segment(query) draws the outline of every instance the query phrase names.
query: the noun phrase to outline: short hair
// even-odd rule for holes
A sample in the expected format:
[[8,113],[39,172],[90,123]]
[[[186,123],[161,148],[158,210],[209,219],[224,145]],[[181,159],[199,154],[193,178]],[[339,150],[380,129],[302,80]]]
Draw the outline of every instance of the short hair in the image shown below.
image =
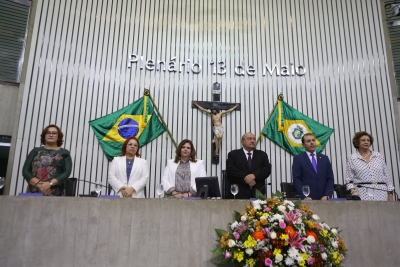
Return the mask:
[[304,144],[304,136],[314,136],[312,137],[317,138],[311,133],[307,133],[303,135],[301,139],[302,144]]
[[357,149],[359,149],[359,141],[361,137],[366,135],[367,136],[370,138],[370,144],[373,145],[374,139],[372,136],[372,135],[365,131],[361,131],[356,133],[355,134],[352,140],[353,146]]
[[60,147],[63,143],[64,142],[63,138],[63,134],[59,127],[53,124],[52,124],[50,125],[49,125],[43,129],[41,135],[40,134],[41,140],[41,144],[46,145],[45,136],[48,131],[50,127],[53,127],[57,129],[57,146]]
[[196,151],[193,144],[191,140],[187,139],[183,139],[185,140],[182,140],[176,149],[175,153],[176,153],[174,161],[174,163],[178,163],[180,159],[181,155],[181,150],[184,144],[189,143],[191,147],[191,153],[190,158],[192,162],[197,162],[196,153]]
[[124,143],[122,147],[122,155],[125,156],[126,154],[126,148],[128,144],[128,143],[130,140],[134,140],[136,141],[138,145],[138,149],[135,156],[139,157],[141,156],[139,152],[140,146],[139,142],[137,138],[133,136],[132,136],[128,138],[127,138]]

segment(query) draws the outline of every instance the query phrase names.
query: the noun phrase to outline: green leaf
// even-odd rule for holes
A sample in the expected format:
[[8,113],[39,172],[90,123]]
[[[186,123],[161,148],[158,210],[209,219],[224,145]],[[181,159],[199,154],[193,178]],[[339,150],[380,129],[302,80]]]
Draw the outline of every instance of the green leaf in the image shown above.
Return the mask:
[[257,199],[262,200],[266,200],[266,196],[257,189],[256,190],[255,194],[256,198]]
[[226,230],[220,229],[215,229],[215,230],[219,237],[225,236],[224,235],[228,232]]
[[222,247],[219,246],[217,247],[210,252],[214,253],[212,254],[223,255],[225,251]]
[[233,216],[235,216],[235,220],[238,222],[242,221],[241,220],[241,216],[239,212],[235,211],[234,210],[235,215]]
[[294,202],[295,208],[300,209],[301,207],[301,200],[297,200]]

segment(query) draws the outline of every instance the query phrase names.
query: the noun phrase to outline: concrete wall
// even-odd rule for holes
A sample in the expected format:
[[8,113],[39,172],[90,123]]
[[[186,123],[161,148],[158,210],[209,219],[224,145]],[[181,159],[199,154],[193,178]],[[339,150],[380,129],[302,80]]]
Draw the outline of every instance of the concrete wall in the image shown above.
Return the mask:
[[[211,251],[216,243],[217,236],[214,231],[215,228],[227,229],[227,224],[233,221],[233,210],[244,211],[248,201],[218,200],[202,200],[198,201],[151,199],[123,199],[19,197],[3,196],[0,200],[0,266],[148,266],[155,267],[178,266],[214,266],[210,261],[213,257]],[[305,204],[331,227],[339,227],[349,252],[344,264],[349,267],[400,266],[400,258],[397,253],[400,242],[397,220],[400,209],[400,204],[396,202],[388,202],[312,201]]]
[[15,119],[15,112],[17,103],[19,86],[15,86],[0,84],[0,135],[4,135],[11,136],[13,132],[13,127]]

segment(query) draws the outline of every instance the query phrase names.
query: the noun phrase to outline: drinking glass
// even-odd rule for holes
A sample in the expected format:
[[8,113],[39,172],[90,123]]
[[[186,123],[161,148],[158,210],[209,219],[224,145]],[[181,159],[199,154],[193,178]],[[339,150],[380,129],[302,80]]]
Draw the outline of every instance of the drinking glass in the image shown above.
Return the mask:
[[235,197],[238,192],[239,191],[238,186],[237,184],[233,184],[231,185],[231,189],[230,189],[232,194],[234,195],[234,200],[235,198]]
[[302,191],[305,196],[306,196],[307,198],[310,193],[310,189],[308,185],[304,185],[302,188]]
[[102,185],[100,184],[96,184],[95,186],[95,190],[98,196],[99,196],[101,191],[102,191]]
[[0,177],[0,189],[4,187],[5,183],[5,177]]
[[160,197],[163,191],[163,185],[161,184],[157,184],[156,187],[156,191],[160,199]]

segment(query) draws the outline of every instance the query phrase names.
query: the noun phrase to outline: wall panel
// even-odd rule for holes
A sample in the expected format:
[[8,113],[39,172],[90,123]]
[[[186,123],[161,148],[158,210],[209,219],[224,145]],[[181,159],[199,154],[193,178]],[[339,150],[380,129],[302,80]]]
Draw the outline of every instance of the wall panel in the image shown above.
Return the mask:
[[[379,0],[360,1],[282,0],[210,1],[179,0],[123,1],[98,1],[76,0],[60,3],[47,0],[37,0],[35,17],[29,54],[23,100],[14,160],[10,194],[17,194],[27,188],[20,172],[28,151],[40,144],[39,135],[42,128],[51,123],[60,125],[65,135],[64,147],[70,150],[74,164],[72,176],[85,181],[107,183],[108,163],[89,125],[89,121],[120,109],[141,97],[145,88],[149,88],[155,101],[176,141],[188,138],[193,140],[199,157],[205,160],[208,175],[219,175],[225,167],[226,156],[229,151],[240,147],[240,136],[249,130],[259,135],[273,108],[278,94],[282,92],[287,102],[299,111],[336,130],[324,150],[333,163],[336,182],[344,183],[347,157],[355,151],[350,141],[355,132],[366,129],[376,138],[373,149],[384,154],[397,188],[399,184],[398,153],[394,117]],[[191,107],[192,100],[212,100],[211,89],[214,82],[222,83],[221,101],[241,103],[243,109],[222,117],[226,129],[220,153],[220,165],[211,165],[211,120],[209,116]],[[170,139],[164,134],[141,149],[142,156],[149,161],[150,173],[147,195],[153,197],[155,185],[159,181],[167,159],[173,158],[175,149]],[[271,185],[267,190],[269,195],[278,189],[280,181],[291,181],[291,166],[293,157],[263,136],[257,148],[267,151],[272,163]],[[140,55],[145,60],[159,60],[201,64],[202,70],[198,75],[191,72],[148,71],[137,62],[127,69],[127,61],[130,54]],[[304,76],[290,76],[262,75],[266,62],[269,66],[302,65],[308,70]],[[256,75],[236,75],[234,71],[237,65],[256,68]],[[226,62],[226,74],[214,74],[210,63]],[[89,183],[79,182],[79,193],[87,193],[92,189]]]

